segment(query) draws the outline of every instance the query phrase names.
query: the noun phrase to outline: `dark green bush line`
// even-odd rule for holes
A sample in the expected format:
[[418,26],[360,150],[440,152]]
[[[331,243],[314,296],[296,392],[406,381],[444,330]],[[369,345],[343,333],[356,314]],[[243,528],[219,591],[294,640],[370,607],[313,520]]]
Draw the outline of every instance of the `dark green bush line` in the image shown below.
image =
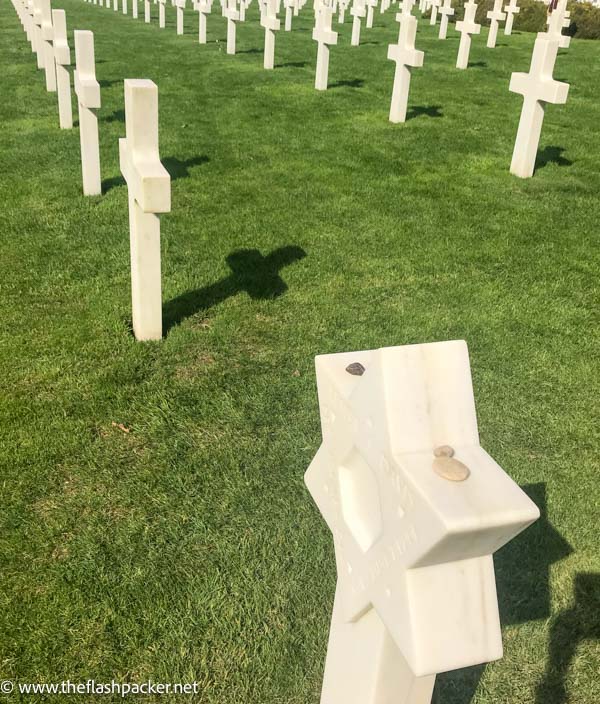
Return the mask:
[[[565,33],[577,38],[588,39],[600,39],[600,8],[594,7],[591,3],[573,1],[568,3],[568,8],[571,13],[571,24]],[[546,30],[547,6],[537,0],[520,0],[518,4],[522,10],[515,16],[514,29],[518,31],[538,32]],[[486,13],[493,8],[494,0],[483,0],[479,3],[476,15],[476,21],[484,25],[490,25]],[[465,0],[455,0],[452,4],[456,11],[453,19],[459,19],[463,18]]]

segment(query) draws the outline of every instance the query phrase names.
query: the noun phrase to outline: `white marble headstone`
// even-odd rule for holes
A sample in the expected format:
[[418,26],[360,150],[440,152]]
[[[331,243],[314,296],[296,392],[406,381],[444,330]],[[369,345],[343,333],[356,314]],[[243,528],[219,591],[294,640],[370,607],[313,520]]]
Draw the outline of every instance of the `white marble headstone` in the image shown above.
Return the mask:
[[101,180],[97,110],[101,107],[100,88],[95,76],[94,34],[90,31],[75,30],[74,35],[76,66],[74,77],[75,92],[78,99],[83,189],[84,195],[101,195]]

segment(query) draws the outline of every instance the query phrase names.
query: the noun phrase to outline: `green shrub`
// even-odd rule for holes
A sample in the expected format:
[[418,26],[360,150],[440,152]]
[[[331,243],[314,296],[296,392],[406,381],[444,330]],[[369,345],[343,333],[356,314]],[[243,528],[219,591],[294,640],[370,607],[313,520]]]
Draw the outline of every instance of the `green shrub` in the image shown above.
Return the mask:
[[[600,39],[600,8],[594,6],[588,2],[579,2],[573,0],[567,4],[571,14],[571,23],[564,33],[577,38],[590,39]],[[514,27],[515,31],[538,32],[545,31],[547,26],[547,6],[538,0],[519,0],[520,13],[514,15]],[[478,5],[476,16],[476,22],[486,26],[490,24],[486,14],[493,8],[493,0],[482,0]],[[463,17],[465,0],[454,0],[452,5],[455,9],[454,21]],[[427,17],[431,14],[426,12]]]

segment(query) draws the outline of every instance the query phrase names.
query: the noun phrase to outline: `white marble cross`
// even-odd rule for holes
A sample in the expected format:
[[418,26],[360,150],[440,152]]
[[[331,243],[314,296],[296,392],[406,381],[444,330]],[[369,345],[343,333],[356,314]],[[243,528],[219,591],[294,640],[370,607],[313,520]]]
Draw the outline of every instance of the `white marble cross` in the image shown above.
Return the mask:
[[371,29],[373,27],[374,15],[374,10],[377,5],[378,0],[365,0],[367,8],[366,27],[367,29]]
[[70,74],[68,67],[71,63],[71,57],[67,37],[66,15],[64,10],[52,10],[52,16],[54,31],[54,38],[53,45],[56,68],[57,90],[59,113],[59,124],[61,129],[69,129],[73,127]]
[[135,80],[127,79],[125,85],[126,137],[119,140],[120,167],[128,188],[130,236],[132,303],[132,319],[134,335],[140,341],[161,339],[162,335],[161,257],[160,252],[160,222],[158,214],[171,211],[171,192],[170,177],[160,160],[158,146],[158,90],[156,84],[149,80]]
[[267,0],[265,9],[261,17],[261,25],[265,30],[264,59],[263,65],[265,69],[274,69],[275,32],[280,29],[280,21],[277,17],[276,6],[276,0]]
[[332,31],[332,20],[333,8],[325,2],[321,2],[316,18],[316,25],[312,33],[313,40],[317,41],[318,45],[315,85],[316,90],[326,90],[328,85],[329,49],[329,45],[336,45],[338,38],[337,32]]
[[113,0],[113,9],[114,11],[118,11],[118,0]]
[[490,19],[490,27],[488,35],[487,44],[486,44],[488,48],[495,48],[497,40],[499,22],[506,20],[506,15],[502,10],[503,0],[494,0],[493,10],[487,12],[487,18]]
[[177,35],[184,35],[184,11],[186,4],[186,0],[176,0],[176,31]]
[[101,107],[100,88],[95,75],[94,36],[91,31],[75,30],[74,35],[76,66],[74,77],[75,92],[78,98],[82,172],[84,195],[101,195],[101,180],[99,146],[98,129],[98,120],[95,111]]
[[138,0],[132,0],[132,16],[134,19],[138,19]]
[[509,90],[523,95],[523,105],[510,169],[511,173],[522,178],[528,178],[533,175],[538,146],[542,128],[546,103],[563,104],[567,101],[569,84],[557,81],[552,77],[559,46],[558,41],[538,37],[535,42],[531,64],[529,73],[512,73]]
[[235,47],[236,23],[240,18],[240,14],[237,8],[237,0],[227,0],[227,4],[223,12],[223,17],[227,17],[227,54],[235,54]]
[[399,0],[399,7],[401,14],[406,15],[412,15],[412,10],[415,4],[416,4],[416,0]]
[[166,0],[158,0],[159,14],[159,28],[165,28],[166,22],[166,15],[165,17],[166,9]]
[[389,119],[393,123],[405,122],[406,118],[407,107],[411,76],[411,68],[423,66],[424,52],[415,49],[415,41],[417,29],[417,20],[414,16],[398,13],[395,20],[400,23],[398,43],[388,46],[388,59],[396,62],[396,66],[393,87]]
[[566,0],[560,0],[557,7],[551,13],[548,19],[548,28],[547,32],[540,32],[537,36],[544,39],[557,40],[559,43],[559,48],[565,49],[570,47],[571,36],[561,34],[563,29],[570,26],[570,21],[567,17],[567,9]]
[[294,12],[295,0],[284,0],[285,14],[284,31],[289,32],[292,30],[292,20]]
[[361,19],[366,16],[366,9],[364,0],[354,0],[350,12],[353,17],[353,22],[351,40],[351,46],[358,46],[360,43],[361,23]]
[[40,12],[40,33],[47,92],[54,92],[57,90],[54,51],[52,44],[53,36],[52,13],[50,0],[39,0]]
[[460,21],[456,22],[455,29],[461,33],[461,37],[460,41],[456,67],[460,69],[466,69],[468,65],[471,43],[471,35],[480,33],[481,29],[481,25],[475,22],[475,17],[478,5],[474,2],[467,2],[464,6],[464,19]]
[[151,21],[151,9],[150,0],[144,0],[144,19],[145,23],[150,23]]
[[431,0],[431,10],[430,25],[435,25],[437,21],[438,10],[440,6],[440,0]]
[[439,33],[438,38],[446,40],[447,36],[447,31],[448,27],[449,17],[455,15],[455,10],[451,7],[452,0],[443,0],[443,4],[441,6],[439,11],[441,16]]
[[436,674],[501,658],[502,642],[492,554],[538,518],[540,510],[480,445],[467,348],[463,340],[320,356],[315,359],[323,441],[305,476],[306,485],[333,536],[337,573],[337,583],[320,704],[427,704],[431,699]]
[[196,10],[198,11],[199,21],[199,44],[206,44],[207,38],[207,15],[211,13],[212,4],[212,0],[199,0],[196,6]]
[[344,24],[346,11],[351,0],[338,0],[338,24]]
[[127,0],[122,0],[122,13],[125,15],[129,14],[128,13],[128,5]]
[[514,15],[520,13],[520,8],[517,4],[517,0],[512,0],[504,7],[504,11],[506,14],[506,21],[504,29],[504,35],[511,35],[513,27],[514,19]]

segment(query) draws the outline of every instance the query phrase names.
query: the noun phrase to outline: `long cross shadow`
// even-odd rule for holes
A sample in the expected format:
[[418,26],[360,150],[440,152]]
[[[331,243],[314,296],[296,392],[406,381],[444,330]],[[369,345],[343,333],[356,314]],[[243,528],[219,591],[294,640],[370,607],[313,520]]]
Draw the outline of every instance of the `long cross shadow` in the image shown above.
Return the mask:
[[600,642],[600,573],[578,573],[575,578],[574,588],[575,602],[571,608],[560,613],[554,621],[550,630],[549,656],[544,677],[537,687],[536,704],[565,704],[569,701],[576,701],[569,698],[567,687],[568,672],[578,647],[584,641],[591,640]]
[[548,146],[537,153],[535,169],[540,169],[548,164],[553,163],[559,166],[570,166],[573,162],[562,155],[566,149],[558,146]]
[[[501,625],[514,625],[547,618],[551,612],[550,587],[550,566],[571,554],[574,550],[547,519],[546,487],[544,482],[521,487],[540,510],[541,518],[496,553],[494,560]],[[437,679],[433,701],[448,704],[468,704],[472,701],[486,665],[481,665],[441,674]],[[554,700],[548,699],[536,704],[555,704]]]
[[291,245],[279,248],[264,257],[257,249],[236,250],[225,258],[231,271],[230,275],[211,285],[187,292],[165,303],[163,307],[163,326],[166,334],[171,328],[179,324],[185,319],[201,311],[207,310],[244,291],[254,300],[272,299],[280,296],[288,290],[287,285],[280,276],[280,270],[306,257],[306,253],[301,247]]
[[364,79],[351,79],[349,80],[340,80],[336,82],[329,85],[330,90],[331,89],[343,87],[358,88],[362,88],[364,84]]
[[433,105],[429,106],[415,106],[410,108],[407,113],[406,119],[409,120],[417,118],[421,116],[426,116],[432,118],[438,118],[443,117],[443,113],[441,111],[442,106],[438,105]]

